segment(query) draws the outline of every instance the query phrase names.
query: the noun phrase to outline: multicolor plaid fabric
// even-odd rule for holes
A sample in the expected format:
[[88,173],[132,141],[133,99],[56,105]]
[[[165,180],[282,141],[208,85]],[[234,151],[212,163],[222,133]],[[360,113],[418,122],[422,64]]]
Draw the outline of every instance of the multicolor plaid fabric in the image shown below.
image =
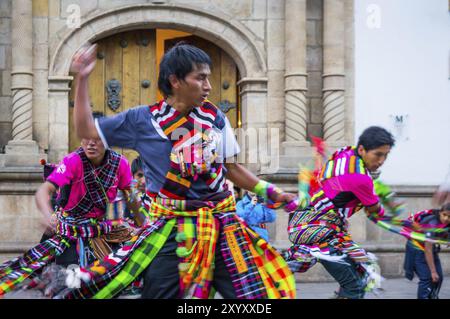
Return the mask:
[[219,223],[214,219],[213,214],[235,211],[235,202],[233,196],[229,196],[216,205],[212,207],[205,206],[195,211],[178,211],[170,209],[163,205],[159,204],[158,200],[153,201],[150,210],[150,216],[157,217],[165,216],[170,217],[197,217],[196,232],[196,241],[190,254],[182,263],[189,264],[187,270],[180,273],[181,285],[181,290],[184,296],[194,282],[193,296],[196,298],[208,298],[210,291],[212,279],[213,279],[215,250],[219,232]]
[[170,220],[158,231],[152,232],[152,236],[147,236],[138,249],[134,250],[129,260],[125,265],[122,271],[106,286],[93,297],[95,299],[100,299],[111,298],[130,285],[147,267],[158,253],[166,241],[175,223],[175,220]]
[[[10,291],[16,287],[26,279],[34,276],[50,263],[54,261],[55,257],[60,255],[78,239],[87,239],[101,236],[109,233],[112,229],[114,222],[110,221],[101,221],[84,217],[94,206],[105,209],[107,200],[105,193],[113,184],[120,162],[121,155],[108,149],[105,154],[104,164],[100,170],[97,170],[97,174],[93,173],[95,169],[86,156],[82,148],[79,148],[76,152],[82,160],[85,180],[84,180],[87,190],[86,194],[80,202],[73,209],[64,211],[57,211],[56,215],[58,219],[56,229],[56,234],[49,239],[37,245],[25,253],[23,256],[15,258],[0,265],[0,295]],[[83,241],[78,241],[78,244],[84,244]]]
[[[0,295],[12,290],[27,278],[33,276],[55,259],[55,257],[60,255],[69,247],[74,244],[79,244],[81,240],[98,237],[108,234],[112,229],[113,226],[111,221],[97,223],[95,220],[85,219],[86,223],[79,225],[71,225],[64,222],[64,218],[61,217],[58,221],[57,226],[57,233],[51,238],[39,244],[28,251],[22,256],[6,262],[0,266]],[[77,253],[81,250],[77,248]]]
[[[301,272],[306,271],[321,258],[338,262],[342,261],[341,257],[345,255],[360,265],[370,259],[365,251],[353,242],[346,228],[346,216],[350,216],[362,206],[357,207],[351,212],[336,208],[332,200],[327,197],[323,190],[318,190],[311,199],[310,207],[303,211],[297,211],[290,220],[288,228],[289,238],[294,245],[288,250],[286,257],[293,270]],[[379,227],[401,235],[419,244],[420,242],[445,243],[450,241],[429,234],[437,233],[443,230],[424,225],[417,227],[412,219],[406,220],[400,219],[395,214],[391,216],[385,215],[382,207],[380,213],[367,213],[367,217]],[[361,158],[357,156],[355,147],[346,147],[333,154],[322,170],[320,177],[322,181],[337,176],[348,174],[369,174]],[[393,198],[386,198],[382,200],[388,208],[393,205]],[[354,152],[350,157],[339,157],[340,152]],[[362,272],[366,272],[365,267],[358,267]]]
[[338,257],[346,255],[356,262],[367,262],[369,259],[365,251],[356,244],[348,233],[344,222],[334,210],[328,210],[327,215],[320,215],[312,207],[308,210],[296,212],[290,222],[288,228],[289,238],[294,244],[288,251],[288,260],[293,261],[297,272],[302,272],[306,271],[316,263],[318,258],[333,260],[337,262],[342,261],[343,257]]
[[86,268],[79,269],[92,279],[81,283],[80,289],[67,289],[57,295],[57,298],[71,299],[100,298],[108,298],[112,297],[126,287],[130,277],[132,277],[130,283],[139,276],[143,269],[145,269],[165,242],[167,237],[176,221],[168,221],[164,219],[160,219],[145,226],[140,233],[127,242],[119,249],[101,260],[97,260]]
[[109,220],[103,221],[99,221],[95,219],[84,219],[82,223],[78,224],[74,224],[67,222],[67,218],[62,217],[62,214],[57,213],[58,219],[56,230],[57,234],[72,240],[79,238],[94,238],[99,237],[108,233],[112,230],[114,222]]
[[[326,238],[333,232],[339,232],[345,231],[345,222],[341,215],[337,211],[333,209],[334,206],[331,201],[326,201],[330,204],[324,205],[324,210],[320,210],[316,209],[317,205],[308,209],[295,212],[290,220],[288,228],[289,237],[292,243],[299,242],[307,244],[310,243],[315,243],[321,238]],[[323,195],[323,192],[319,192]],[[326,202],[323,199],[322,202]]]
[[[110,255],[102,261],[98,261],[83,271],[91,276],[91,281],[83,282],[80,289],[68,289],[57,297],[64,298],[110,298],[115,296],[135,279],[152,261],[154,257],[165,242],[173,227],[177,224],[178,235],[183,233],[182,247],[191,253],[180,260],[180,265],[184,264],[186,272],[192,275],[190,288],[186,284],[183,292],[192,292],[194,298],[207,298],[211,296],[212,273],[214,266],[215,247],[210,247],[210,243],[205,241],[210,230],[213,237],[215,228],[217,232],[215,236],[221,238],[220,249],[236,289],[238,298],[295,298],[295,280],[286,263],[279,253],[245,225],[232,210],[234,206],[234,201],[228,197],[214,205],[210,201],[203,202],[208,207],[203,209],[213,215],[213,219],[203,218],[198,218],[198,210],[179,211],[172,209],[181,207],[192,208],[191,201],[172,200],[157,198],[152,202],[152,209],[149,214],[159,219],[146,227],[138,237],[131,240],[122,250]],[[205,267],[196,260],[204,260],[210,267]],[[170,209],[161,204],[170,205]],[[218,229],[223,229],[219,235]],[[203,243],[197,239],[202,238]],[[204,229],[199,232],[199,227]]]
[[[426,225],[422,224],[422,221],[427,217],[435,214],[435,210],[426,210],[415,213],[417,214],[412,214],[408,219],[414,223],[416,223],[421,226],[418,227],[430,227],[430,225]],[[418,240],[410,239],[411,242],[416,249],[423,251],[425,251],[425,244],[426,243],[417,241]],[[442,228],[447,228],[444,224]],[[432,225],[431,227],[436,227],[436,225]]]
[[[200,178],[210,187],[212,193],[223,191],[225,186],[225,177],[222,163],[213,162],[207,163],[210,171],[205,170],[204,153],[203,145],[208,138],[207,133],[212,131],[213,128],[217,128],[216,118],[217,116],[217,108],[211,102],[207,101],[203,102],[202,105],[194,107],[190,113],[185,116],[166,103],[163,99],[160,102],[149,107],[154,118],[173,145],[170,161],[171,161],[169,170],[166,175],[166,180],[163,186],[160,190],[158,196],[163,198],[180,199],[185,199],[191,184]],[[196,167],[200,167],[204,168],[200,174],[196,174]],[[184,134],[182,137],[178,136],[181,130]],[[180,158],[177,153],[182,154]]]
[[[289,223],[288,228],[289,238],[293,245],[287,252],[287,257],[293,270],[300,272],[306,271],[316,263],[318,259],[324,259],[338,262],[342,262],[345,255],[354,261],[358,263],[366,262],[370,259],[365,251],[353,241],[347,231],[347,223],[346,218],[362,208],[360,205],[354,208],[337,208],[331,199],[327,197],[323,190],[319,189],[311,198],[310,206],[306,209],[295,212]],[[334,153],[323,167],[319,177],[321,181],[338,176],[349,174],[363,174],[370,175],[362,160],[356,153],[356,147],[350,146],[341,149]],[[342,152],[348,153],[350,151],[351,156],[347,157],[341,157]]]
[[384,215],[380,216],[376,214],[367,214],[368,219],[375,223],[378,226],[384,229],[402,236],[412,241],[415,247],[421,250],[424,246],[423,243],[427,242],[437,244],[450,245],[450,239],[445,235],[449,232],[449,228],[444,225],[428,225],[420,224],[420,220],[422,219],[431,213],[429,210],[425,210],[412,215],[407,219],[402,219],[397,216]]
[[59,236],[55,236],[34,247],[25,253],[20,257],[15,258],[0,265],[0,296],[14,289],[27,278],[31,277],[40,270],[54,260],[55,257],[63,253],[66,248],[70,246],[69,242]]
[[221,235],[221,251],[234,285],[237,297],[241,299],[289,298],[295,298],[295,279],[293,275],[282,256],[269,244],[253,231],[235,214],[223,214],[219,218],[223,227],[223,231]]
[[[231,276],[238,298],[252,299],[261,298],[295,298],[295,280],[285,261],[278,252],[254,232],[233,212],[235,202],[229,197],[220,202],[222,206],[222,213],[218,214],[214,213],[215,219],[217,218],[223,230],[221,234],[221,252]],[[193,298],[208,298],[211,285],[213,268],[200,272],[197,280],[193,279],[194,285]],[[196,273],[194,267],[206,268],[195,261],[199,259],[195,257],[196,250],[194,249],[189,257],[182,262],[188,264],[192,274]],[[198,229],[205,222],[198,217],[197,222],[197,245],[201,233]],[[190,223],[184,222],[183,229],[188,238],[192,238],[186,230]],[[214,255],[213,247],[208,247],[208,254]],[[186,216],[186,212],[175,212],[182,215]],[[165,210],[166,214],[174,214]],[[155,209],[161,209],[156,204]],[[189,211],[187,215],[192,215]],[[190,287],[185,286],[186,290]]]

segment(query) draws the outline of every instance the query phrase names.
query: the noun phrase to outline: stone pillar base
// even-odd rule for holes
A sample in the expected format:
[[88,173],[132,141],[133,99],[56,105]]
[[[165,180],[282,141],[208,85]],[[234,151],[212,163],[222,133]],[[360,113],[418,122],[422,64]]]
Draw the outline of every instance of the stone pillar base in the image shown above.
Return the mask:
[[326,146],[328,151],[330,154],[335,152],[337,149],[348,146],[353,145],[352,143],[342,140],[344,141],[325,141]]
[[40,166],[41,159],[47,160],[47,154],[43,153],[39,153],[39,148],[36,142],[31,140],[24,141],[22,140],[11,140],[5,147],[5,154],[0,154],[0,167],[31,167]]
[[282,153],[283,155],[271,158],[270,167],[263,167],[260,172],[262,174],[298,174],[300,164],[308,166],[314,165],[313,158],[314,153],[313,147],[307,142],[293,141],[295,142],[283,142],[281,146],[282,146]]

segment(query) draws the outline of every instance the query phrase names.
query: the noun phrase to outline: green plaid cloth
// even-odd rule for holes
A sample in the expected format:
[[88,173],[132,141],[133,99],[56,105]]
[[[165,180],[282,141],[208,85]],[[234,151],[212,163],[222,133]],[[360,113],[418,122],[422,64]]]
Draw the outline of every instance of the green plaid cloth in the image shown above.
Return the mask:
[[143,241],[139,248],[134,251],[125,266],[118,275],[114,277],[111,281],[96,294],[92,297],[95,299],[105,299],[113,297],[132,283],[136,278],[151,262],[165,243],[175,224],[176,219],[172,219],[167,221],[167,222],[162,229],[154,232]]

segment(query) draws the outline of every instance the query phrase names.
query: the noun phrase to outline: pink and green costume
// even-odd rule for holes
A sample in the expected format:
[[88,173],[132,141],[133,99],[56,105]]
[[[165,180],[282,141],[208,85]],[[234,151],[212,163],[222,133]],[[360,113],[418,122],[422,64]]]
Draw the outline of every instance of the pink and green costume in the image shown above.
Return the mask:
[[289,238],[293,245],[287,252],[287,256],[293,269],[298,272],[305,272],[316,263],[318,259],[340,262],[347,256],[358,265],[361,265],[361,270],[364,274],[364,264],[371,259],[364,249],[357,245],[352,239],[347,229],[348,225],[347,219],[360,210],[363,206],[367,207],[375,205],[380,201],[375,193],[372,179],[362,160],[358,155],[355,147],[346,147],[335,152],[323,167],[319,177],[321,188],[314,193],[307,209],[295,212],[290,220],[288,228]]

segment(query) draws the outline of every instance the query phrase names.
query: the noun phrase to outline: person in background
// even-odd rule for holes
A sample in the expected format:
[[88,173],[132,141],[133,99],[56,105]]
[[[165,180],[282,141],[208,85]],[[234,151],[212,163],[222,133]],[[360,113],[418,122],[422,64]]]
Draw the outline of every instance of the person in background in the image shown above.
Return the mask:
[[310,205],[304,210],[299,210],[295,212],[289,222],[288,231],[290,240],[293,244],[286,255],[292,270],[303,273],[319,261],[330,274],[340,285],[337,298],[359,299],[364,297],[370,273],[369,267],[376,267],[375,262],[368,253],[353,241],[347,229],[348,219],[364,207],[367,213],[384,216],[384,208],[375,192],[373,179],[370,173],[376,171],[383,165],[395,142],[393,136],[384,128],[373,126],[366,129],[361,135],[356,146],[350,146],[337,150],[323,166],[319,178],[320,186],[312,196]]
[[[405,271],[405,278],[412,280],[415,272],[419,278],[417,296],[418,299],[438,299],[439,291],[443,281],[443,275],[442,268],[439,256],[440,246],[429,242],[423,243],[412,239],[407,241],[406,247],[404,267]],[[422,227],[435,228],[432,230],[430,229],[429,235],[439,229],[444,229],[445,231],[437,233],[439,237],[448,238],[448,227],[450,223],[450,202],[437,209],[425,210],[415,214],[411,217],[412,221]]]
[[236,209],[237,215],[241,217],[249,226],[265,240],[269,243],[269,233],[266,227],[266,223],[270,223],[275,222],[276,218],[276,212],[272,209],[268,208],[264,203],[264,198],[248,192],[247,191],[241,200],[237,202]]
[[[127,240],[131,237],[130,230],[119,225],[117,221],[104,220],[108,206],[117,196],[119,189],[126,193],[130,190],[132,177],[129,165],[126,158],[110,149],[106,149],[100,138],[82,139],[80,148],[64,157],[60,163],[54,168],[45,181],[38,189],[35,196],[37,206],[42,215],[42,224],[45,231],[45,236],[38,245],[27,251],[24,255],[3,263],[0,267],[0,296],[16,288],[27,279],[31,279],[39,275],[42,270],[47,266],[54,263],[63,267],[67,267],[74,264],[84,266],[108,254],[114,245]],[[59,193],[57,212],[51,200],[58,189],[67,190]],[[131,209],[138,210],[140,203],[135,200],[135,204],[130,204]]]

